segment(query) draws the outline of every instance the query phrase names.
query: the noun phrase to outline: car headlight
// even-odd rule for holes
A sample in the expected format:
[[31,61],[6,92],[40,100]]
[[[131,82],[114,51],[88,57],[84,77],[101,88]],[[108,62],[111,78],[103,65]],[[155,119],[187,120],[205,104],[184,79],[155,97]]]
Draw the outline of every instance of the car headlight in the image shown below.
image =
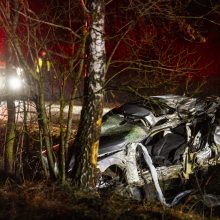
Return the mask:
[[15,91],[20,90],[22,87],[22,81],[19,77],[15,76],[13,76],[9,78],[8,83],[9,89]]

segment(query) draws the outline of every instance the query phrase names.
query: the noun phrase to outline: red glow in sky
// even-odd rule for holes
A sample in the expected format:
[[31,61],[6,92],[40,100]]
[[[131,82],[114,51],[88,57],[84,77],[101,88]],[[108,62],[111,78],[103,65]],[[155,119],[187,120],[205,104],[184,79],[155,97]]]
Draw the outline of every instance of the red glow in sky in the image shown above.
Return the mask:
[[0,59],[1,61],[4,60],[5,52],[5,39],[6,41],[5,37],[5,33],[3,28],[0,28]]

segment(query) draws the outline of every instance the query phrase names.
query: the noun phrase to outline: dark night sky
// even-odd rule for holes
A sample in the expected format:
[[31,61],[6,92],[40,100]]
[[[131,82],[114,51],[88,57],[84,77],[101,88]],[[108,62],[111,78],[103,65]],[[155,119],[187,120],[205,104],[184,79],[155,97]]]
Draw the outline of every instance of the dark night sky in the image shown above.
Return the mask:
[[207,76],[208,86],[206,87],[207,93],[214,93],[220,95],[220,88],[219,90],[220,84],[220,12],[220,0],[196,0],[190,5],[189,10],[191,14],[197,16],[201,16],[209,13],[210,10],[214,4],[212,3],[216,3],[215,8],[217,12],[213,14],[208,15],[204,17],[210,20],[204,20],[202,27],[202,33],[206,38],[206,42],[202,43],[197,43],[191,44],[192,49],[196,49],[195,57],[200,58],[199,62],[199,66],[201,69],[201,74]]
[[[207,60],[209,65],[209,62],[211,66],[204,72],[208,71],[211,75],[215,74],[220,71],[220,19],[219,10],[218,8],[218,12],[211,16],[207,16],[207,18],[211,20],[209,21],[205,21],[204,24],[204,34],[206,37],[206,42],[200,45],[196,45],[194,46],[198,48],[198,50],[201,55],[201,65],[203,62],[203,64],[207,62]],[[212,1],[202,0],[197,0],[194,7],[194,14],[198,16],[204,15],[204,14],[209,12],[210,8],[210,2]],[[220,7],[220,3],[219,1],[218,7]],[[213,22],[217,23],[219,24],[213,24],[215,23]]]
[[[196,51],[194,55],[194,59],[199,58],[198,68],[201,68],[201,75],[208,76],[209,86],[209,90],[213,93],[212,83],[215,88],[215,93],[218,92],[218,86],[220,86],[220,19],[220,15],[216,15],[213,17],[207,17],[214,20],[219,23],[219,25],[206,21],[203,24],[203,34],[206,38],[206,42],[201,43],[196,42],[192,43],[181,41],[177,43],[188,45],[191,49]],[[199,16],[207,12],[210,8],[210,0],[198,0],[193,2],[195,3],[190,6],[189,10],[191,14]],[[5,52],[4,48],[5,36],[4,32],[0,28],[0,57],[3,57]],[[46,1],[30,0],[31,6],[36,12],[42,9],[41,5]],[[219,93],[220,96],[220,90]]]

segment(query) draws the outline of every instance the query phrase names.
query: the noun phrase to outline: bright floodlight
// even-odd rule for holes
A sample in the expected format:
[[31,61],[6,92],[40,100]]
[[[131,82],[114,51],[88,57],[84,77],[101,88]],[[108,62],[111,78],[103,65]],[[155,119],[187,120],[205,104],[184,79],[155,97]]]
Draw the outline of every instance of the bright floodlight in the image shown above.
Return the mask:
[[22,86],[22,82],[21,79],[17,78],[19,77],[13,76],[15,77],[11,77],[9,80],[9,89],[14,90],[20,90]]

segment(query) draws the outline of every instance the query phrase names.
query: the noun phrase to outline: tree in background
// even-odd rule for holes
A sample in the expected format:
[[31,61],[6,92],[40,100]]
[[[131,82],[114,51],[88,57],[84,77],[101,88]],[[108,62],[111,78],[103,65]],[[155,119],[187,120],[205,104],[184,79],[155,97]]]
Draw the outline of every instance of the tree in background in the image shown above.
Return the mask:
[[[107,58],[109,55],[109,49],[120,43],[119,50],[116,51],[110,63],[108,72],[105,87],[114,93],[118,99],[119,90],[132,93],[136,96],[145,96],[166,93],[192,94],[201,90],[205,82],[204,67],[208,65],[208,61],[201,64],[198,54],[198,49],[201,45],[206,43],[205,23],[217,23],[213,14],[218,14],[218,4],[214,1],[206,3],[202,11],[195,13],[196,9],[201,7],[201,5],[192,0],[186,1],[175,1],[171,0],[161,1],[152,1],[132,0],[130,1],[119,1],[121,2],[112,1],[107,7],[107,12],[111,11],[107,17],[106,25],[107,35],[106,46],[107,44]],[[120,86],[117,85],[120,81]]]
[[[72,131],[72,115],[74,100],[80,80],[82,76],[83,70],[85,44],[84,29],[83,22],[79,19],[72,20],[73,14],[79,4],[68,1],[68,4],[59,3],[55,4],[50,4],[37,11],[32,10],[31,2],[27,1],[17,2],[19,7],[13,7],[7,8],[4,2],[0,2],[2,26],[8,34],[7,39],[11,42],[12,46],[13,64],[22,67],[24,70],[26,82],[30,91],[30,96],[26,95],[25,100],[29,99],[35,102],[38,114],[39,136],[40,153],[46,148],[48,160],[47,169],[45,166],[45,171],[49,170],[50,177],[61,180],[63,184],[65,181],[65,167],[66,153],[69,141]],[[60,127],[58,132],[60,141],[60,151],[57,158],[53,150],[54,141],[53,122],[48,110],[47,105],[51,106],[55,102],[60,102]],[[12,30],[12,24],[5,18],[7,10],[21,18],[18,21],[18,28]],[[69,104],[69,114],[66,127],[64,123],[64,114],[63,110],[67,103]],[[46,54],[45,58],[40,56],[43,50]],[[55,170],[58,164],[59,173]],[[50,63],[48,69],[47,61]]]
[[[8,116],[6,134],[6,142],[4,148],[4,169],[7,173],[14,174],[15,172],[14,148],[15,136],[15,106],[14,101],[15,101],[13,96],[14,94],[7,89],[7,112]],[[8,24],[9,27],[10,25],[10,29],[7,30],[6,35],[9,36],[11,31],[12,32],[16,32],[16,31],[18,24],[19,15],[15,13],[11,10],[13,8],[18,9],[18,4],[19,4],[17,0],[13,0],[9,2],[5,2],[4,7],[5,7],[5,11],[3,14],[1,10],[1,20]],[[13,44],[10,39],[9,37],[6,44],[6,55],[5,59],[6,65],[6,85],[8,85],[11,77],[13,77],[14,73],[13,62]]]

